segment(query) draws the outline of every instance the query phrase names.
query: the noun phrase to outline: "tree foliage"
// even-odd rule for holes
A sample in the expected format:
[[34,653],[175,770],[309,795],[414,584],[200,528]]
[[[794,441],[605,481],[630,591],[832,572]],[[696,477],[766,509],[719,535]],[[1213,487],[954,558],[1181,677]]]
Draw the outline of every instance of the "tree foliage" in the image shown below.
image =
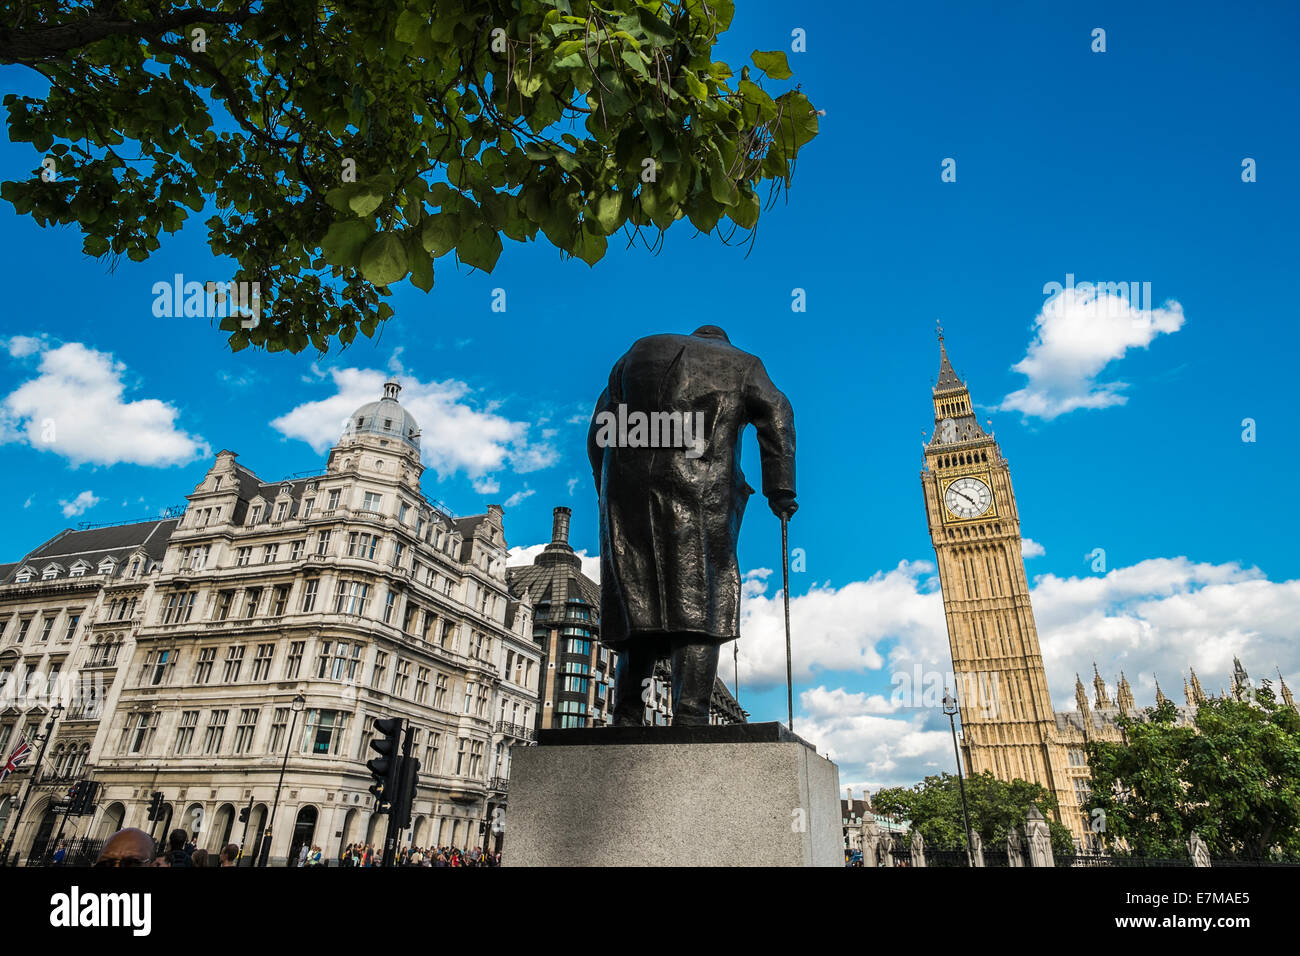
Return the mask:
[[1278,703],[1267,683],[1252,695],[1210,699],[1198,707],[1192,726],[1179,726],[1177,709],[1169,702],[1147,711],[1144,719],[1118,718],[1126,743],[1092,742],[1087,748],[1093,791],[1086,809],[1102,810],[1105,821],[1103,840],[1110,849],[1139,856],[1184,858],[1191,831],[1199,832],[1212,856],[1263,859],[1275,855],[1300,861],[1300,714]]
[[[1040,785],[1019,779],[1006,782],[985,771],[965,778],[966,796],[971,828],[980,834],[986,853],[1003,852],[1008,831],[1014,827],[1022,833],[1031,806],[1036,806],[1048,821],[1054,853],[1058,856],[1073,854],[1073,842],[1068,828],[1052,819],[1058,805],[1056,798]],[[909,820],[930,846],[961,850],[965,844],[960,788],[957,776],[944,773],[926,778],[911,788],[884,788],[872,797],[872,808],[879,813],[898,815]]]
[[381,299],[403,279],[428,292],[434,281],[433,260],[451,254],[470,267],[491,271],[507,240],[544,239],[591,266],[604,256],[611,237],[653,238],[681,218],[705,233],[754,229],[766,185],[769,199],[789,184],[797,153],[817,134],[817,113],[797,87],[773,97],[758,80],[786,80],[792,75],[783,52],[757,52],[738,75],[712,53],[734,14],[734,0],[235,0],[0,0],[0,62],[29,66],[50,82],[45,96],[5,96],[9,134],[53,160],[54,174],[3,183],[0,196],[42,225],[78,223],[87,255],[143,261],[194,213],[213,209],[206,222],[211,250],[236,260],[237,273],[211,278],[260,283],[266,316],[251,330],[227,319],[231,346],[299,350],[371,334],[392,311]]

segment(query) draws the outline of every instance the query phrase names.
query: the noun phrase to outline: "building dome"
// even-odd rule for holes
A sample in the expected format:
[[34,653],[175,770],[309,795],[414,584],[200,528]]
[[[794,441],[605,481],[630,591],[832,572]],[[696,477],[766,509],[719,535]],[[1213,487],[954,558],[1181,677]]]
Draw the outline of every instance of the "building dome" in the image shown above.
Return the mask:
[[369,435],[400,440],[418,451],[420,444],[420,431],[417,421],[397,402],[401,387],[398,382],[390,380],[384,384],[383,398],[360,407],[351,416],[343,435],[344,440]]

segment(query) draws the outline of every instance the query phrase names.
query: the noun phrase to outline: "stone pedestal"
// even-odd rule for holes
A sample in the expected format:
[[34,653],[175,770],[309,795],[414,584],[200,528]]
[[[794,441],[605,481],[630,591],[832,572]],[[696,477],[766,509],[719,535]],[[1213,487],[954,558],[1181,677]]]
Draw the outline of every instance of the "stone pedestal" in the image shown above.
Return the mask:
[[778,723],[694,727],[594,728],[540,732],[538,746],[514,749],[502,863],[508,866],[844,866],[837,767]]

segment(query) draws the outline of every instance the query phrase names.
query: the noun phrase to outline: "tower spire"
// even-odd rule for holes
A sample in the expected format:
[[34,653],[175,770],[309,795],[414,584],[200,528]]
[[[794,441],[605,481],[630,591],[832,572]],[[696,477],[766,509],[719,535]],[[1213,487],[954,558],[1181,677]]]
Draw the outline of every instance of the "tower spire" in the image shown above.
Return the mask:
[[946,350],[941,326],[937,327],[940,350],[940,367],[937,379],[932,389],[935,432],[926,450],[931,450],[940,445],[950,445],[986,440],[990,437],[980,426],[976,417],[968,388],[955,371]]
[[1158,677],[1152,676],[1155,677],[1155,689],[1157,705],[1162,706],[1170,702],[1168,698],[1163,693],[1158,682]]
[[941,361],[938,379],[934,391],[939,392],[960,389],[964,389],[964,384],[957,375],[952,365],[945,346],[941,326],[938,337],[940,348],[940,357]]
[[1193,697],[1192,702],[1197,706],[1204,704],[1207,699],[1197,675],[1195,673],[1194,668],[1189,667],[1191,688]]
[[1076,683],[1075,692],[1076,704],[1082,718],[1085,736],[1091,723],[1091,713],[1084,684],[1076,672]]
[[1096,662],[1094,660],[1094,679],[1093,683],[1094,687],[1096,704],[1097,708],[1107,708],[1112,706],[1106,685],[1099,673]]
[[1297,706],[1291,690],[1287,685],[1279,667],[1278,672],[1280,687],[1280,693],[1283,701],[1286,706],[1290,707],[1293,711],[1297,710]]
[[1239,699],[1243,696],[1248,696],[1253,689],[1248,675],[1238,658],[1234,655],[1234,670],[1231,684],[1233,696]]
[[1123,671],[1121,671],[1117,695],[1117,703],[1120,710],[1123,715],[1128,716],[1136,709],[1133,695],[1129,684]]

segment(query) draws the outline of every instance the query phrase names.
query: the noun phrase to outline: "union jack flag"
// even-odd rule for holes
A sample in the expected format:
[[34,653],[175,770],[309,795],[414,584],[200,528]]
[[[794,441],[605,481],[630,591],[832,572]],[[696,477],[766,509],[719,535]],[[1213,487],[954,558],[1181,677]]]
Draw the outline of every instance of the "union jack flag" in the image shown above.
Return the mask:
[[10,755],[2,770],[0,768],[0,783],[11,773],[18,769],[18,765],[24,761],[30,754],[30,746],[25,738],[24,738]]

